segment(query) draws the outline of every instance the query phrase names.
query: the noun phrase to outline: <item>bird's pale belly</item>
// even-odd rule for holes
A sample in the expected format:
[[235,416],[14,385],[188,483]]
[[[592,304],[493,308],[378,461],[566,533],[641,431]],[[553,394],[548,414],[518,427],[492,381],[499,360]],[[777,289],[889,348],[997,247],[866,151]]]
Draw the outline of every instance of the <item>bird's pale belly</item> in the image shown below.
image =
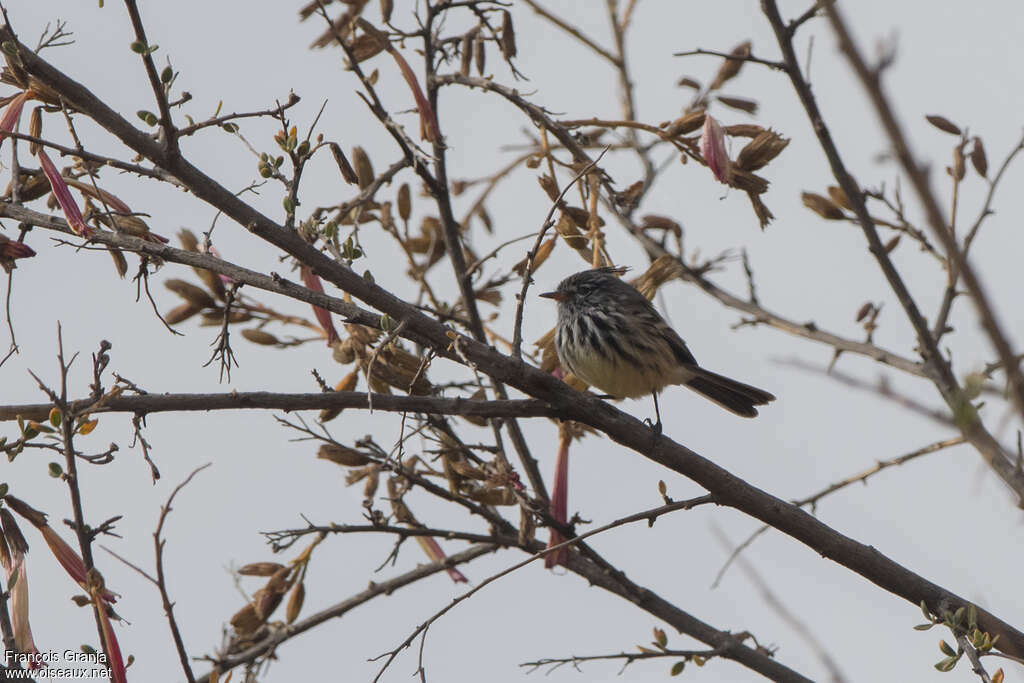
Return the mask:
[[683,383],[687,378],[682,376],[682,368],[677,366],[663,371],[648,367],[641,368],[623,361],[617,363],[596,352],[587,353],[578,348],[570,369],[574,375],[602,392],[618,398],[635,398],[651,394],[669,385]]

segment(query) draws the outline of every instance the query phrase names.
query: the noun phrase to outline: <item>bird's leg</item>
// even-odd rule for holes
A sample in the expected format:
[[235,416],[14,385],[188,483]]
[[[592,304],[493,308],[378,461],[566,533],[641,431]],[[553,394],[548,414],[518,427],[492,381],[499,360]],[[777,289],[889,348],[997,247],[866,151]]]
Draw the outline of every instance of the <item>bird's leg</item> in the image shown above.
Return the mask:
[[645,423],[653,430],[656,435],[660,435],[662,432],[662,423],[660,417],[660,412],[656,392],[652,392],[652,396],[654,401],[654,405],[656,414],[656,422],[652,423],[650,419],[645,419]]

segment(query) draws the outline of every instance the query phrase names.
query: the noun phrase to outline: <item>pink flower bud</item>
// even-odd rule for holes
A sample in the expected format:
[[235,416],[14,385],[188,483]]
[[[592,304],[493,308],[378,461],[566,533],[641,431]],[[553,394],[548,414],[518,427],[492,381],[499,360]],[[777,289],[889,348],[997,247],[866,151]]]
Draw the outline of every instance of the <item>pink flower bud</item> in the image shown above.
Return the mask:
[[[326,336],[328,346],[331,346],[340,339],[337,331],[333,324],[330,312],[323,308],[315,305],[313,307],[314,313],[318,321]],[[325,293],[319,277],[307,266],[301,266],[300,271],[301,277],[308,288],[319,293]]]
[[8,104],[0,120],[0,142],[7,137],[7,134],[13,132],[20,118],[24,103],[34,95],[30,89],[14,97]]
[[715,179],[722,183],[728,183],[731,178],[731,162],[725,147],[725,136],[723,130],[717,121],[711,115],[705,115],[700,144],[700,150]]
[[77,204],[71,194],[67,184],[44,150],[40,148],[37,155],[44,173],[49,181],[53,194],[61,208],[69,225],[76,234],[85,237],[90,237],[94,231],[85,224]]

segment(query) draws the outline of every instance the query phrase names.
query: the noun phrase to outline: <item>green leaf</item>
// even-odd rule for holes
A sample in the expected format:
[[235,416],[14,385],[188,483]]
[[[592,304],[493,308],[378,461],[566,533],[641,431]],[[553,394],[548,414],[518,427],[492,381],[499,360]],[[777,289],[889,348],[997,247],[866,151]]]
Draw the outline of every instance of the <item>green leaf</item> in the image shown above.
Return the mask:
[[226,122],[221,125],[221,128],[227,132],[232,133],[236,133],[239,129],[238,125],[234,123],[230,122]]
[[677,662],[671,667],[670,672],[670,676],[676,676],[682,673],[685,667],[686,661],[682,660]]
[[171,66],[166,66],[162,71],[160,75],[160,79],[162,83],[168,83],[172,80],[173,76],[173,70]]
[[958,659],[955,657],[947,657],[934,665],[935,669],[941,672],[947,672],[952,670],[956,666]]
[[130,45],[130,49],[134,52],[138,54],[143,54],[147,52],[147,47],[145,43],[141,41],[133,41]]
[[970,604],[967,612],[968,626],[974,630],[977,626],[977,609],[974,604]]
[[9,487],[7,483],[0,483],[0,498],[5,497],[9,491]]
[[930,629],[935,625],[932,623],[925,624],[921,624],[913,626],[914,630],[925,631]]
[[50,476],[54,478],[59,478],[63,475],[63,470],[60,464],[56,462],[50,462],[48,466],[48,471]]
[[955,657],[957,653],[953,649],[945,640],[940,640],[939,645],[939,649],[946,655],[951,657]]
[[19,568],[12,572],[7,582],[7,591],[11,591],[13,587],[16,582],[20,572],[20,568]]

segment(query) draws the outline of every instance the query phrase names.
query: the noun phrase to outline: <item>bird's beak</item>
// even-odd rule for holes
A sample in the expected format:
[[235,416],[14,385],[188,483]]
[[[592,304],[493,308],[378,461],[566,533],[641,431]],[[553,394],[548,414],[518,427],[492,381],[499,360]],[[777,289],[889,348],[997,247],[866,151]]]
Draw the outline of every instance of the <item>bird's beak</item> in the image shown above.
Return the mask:
[[565,294],[556,291],[552,292],[540,293],[540,297],[552,299],[559,302],[563,301],[567,298]]

